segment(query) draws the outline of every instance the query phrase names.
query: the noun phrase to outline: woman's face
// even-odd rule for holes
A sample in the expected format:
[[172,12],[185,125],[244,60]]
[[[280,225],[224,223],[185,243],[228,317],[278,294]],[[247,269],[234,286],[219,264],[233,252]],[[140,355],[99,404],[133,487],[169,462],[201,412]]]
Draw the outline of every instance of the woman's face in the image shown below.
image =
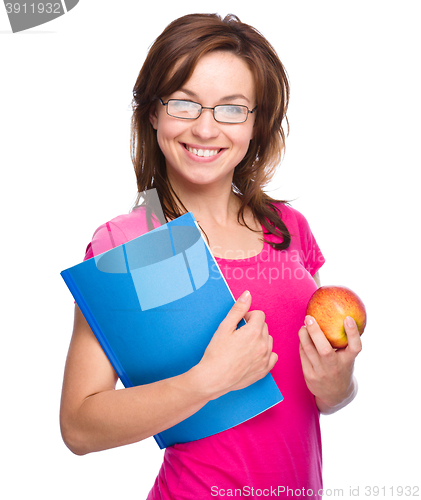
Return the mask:
[[[246,154],[253,135],[254,114],[249,114],[245,123],[235,124],[228,124],[215,121],[212,110],[204,110],[197,120],[188,120],[172,117],[167,114],[165,106],[157,101],[156,108],[151,111],[150,120],[157,133],[158,143],[166,159],[167,173],[173,187],[180,185],[185,186],[210,185],[218,187],[227,186],[231,189],[232,178],[234,169]],[[256,100],[254,78],[247,64],[239,57],[229,52],[213,52],[202,57],[199,61],[191,77],[179,90],[168,96],[160,96],[164,103],[169,99],[180,99],[193,101],[212,108],[217,105],[226,104],[237,104],[246,106],[251,110],[256,106]]]

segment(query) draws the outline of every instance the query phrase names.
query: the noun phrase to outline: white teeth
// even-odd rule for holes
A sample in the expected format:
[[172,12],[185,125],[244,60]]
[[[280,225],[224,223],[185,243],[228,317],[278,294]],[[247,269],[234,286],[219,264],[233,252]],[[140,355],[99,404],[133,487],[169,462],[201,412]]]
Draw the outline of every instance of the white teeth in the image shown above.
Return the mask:
[[198,150],[194,148],[192,148],[186,145],[186,149],[190,152],[200,157],[209,157],[214,156],[219,153],[217,152],[220,150],[208,149],[200,149]]

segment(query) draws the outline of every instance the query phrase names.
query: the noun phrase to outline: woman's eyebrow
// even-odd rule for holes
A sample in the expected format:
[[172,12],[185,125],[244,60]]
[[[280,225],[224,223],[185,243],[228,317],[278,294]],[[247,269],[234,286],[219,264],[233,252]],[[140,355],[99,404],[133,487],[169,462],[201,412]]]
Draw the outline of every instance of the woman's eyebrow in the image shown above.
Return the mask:
[[[233,94],[221,98],[220,101],[228,102],[231,101],[238,99],[243,99],[250,103],[250,101],[247,97],[242,94]],[[198,95],[194,92],[188,89],[184,88],[180,88],[179,91],[184,93],[190,97],[194,99],[199,99]]]
[[179,91],[184,93],[188,96],[194,99],[198,99],[198,96],[194,92],[184,88],[180,88]]
[[233,100],[242,99],[246,100],[247,102],[251,102],[250,101],[247,97],[242,94],[235,94],[231,95],[221,98],[221,101],[226,101],[228,102]]

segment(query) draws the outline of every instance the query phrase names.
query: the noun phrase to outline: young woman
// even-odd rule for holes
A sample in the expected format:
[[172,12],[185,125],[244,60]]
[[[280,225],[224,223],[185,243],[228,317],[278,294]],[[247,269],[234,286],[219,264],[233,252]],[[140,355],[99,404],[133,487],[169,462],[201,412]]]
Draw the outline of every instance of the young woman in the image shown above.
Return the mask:
[[[149,499],[195,499],[231,494],[287,496],[294,489],[318,499],[322,485],[319,413],[332,413],[352,400],[356,391],[352,365],[362,345],[355,323],[350,318],[344,321],[350,344],[346,350],[334,351],[312,317],[305,317],[306,303],[318,285],[318,271],[324,260],[305,217],[285,203],[271,199],[263,190],[280,161],[285,139],[283,127],[290,92],[285,70],[271,45],[253,28],[240,22],[236,16],[188,15],[171,23],[152,46],[134,87],[132,131],[132,151],[139,192],[156,187],[167,221],[192,210],[237,301],[214,335],[200,362],[186,373],[161,382],[115,391],[116,375],[76,305],[74,330],[65,371],[61,410],[61,424],[64,441],[75,454],[84,454],[136,442],[158,433],[192,415],[206,403],[230,391],[246,387],[271,372],[284,397],[284,401],[247,422],[208,438],[167,448],[162,467],[150,494]],[[143,233],[147,225],[145,211],[137,209],[98,228],[85,258],[110,248],[109,230],[113,226],[120,239],[116,245]],[[236,331],[236,326],[243,316],[248,323]]]

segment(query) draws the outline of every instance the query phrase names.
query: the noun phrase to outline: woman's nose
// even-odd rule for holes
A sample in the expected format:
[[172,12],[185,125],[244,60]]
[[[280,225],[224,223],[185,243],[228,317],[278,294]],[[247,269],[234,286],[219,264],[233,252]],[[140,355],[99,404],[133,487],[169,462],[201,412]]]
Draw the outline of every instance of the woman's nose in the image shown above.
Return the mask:
[[219,125],[214,118],[212,109],[203,109],[201,115],[194,121],[192,129],[193,134],[204,139],[209,139],[217,137],[219,134]]

